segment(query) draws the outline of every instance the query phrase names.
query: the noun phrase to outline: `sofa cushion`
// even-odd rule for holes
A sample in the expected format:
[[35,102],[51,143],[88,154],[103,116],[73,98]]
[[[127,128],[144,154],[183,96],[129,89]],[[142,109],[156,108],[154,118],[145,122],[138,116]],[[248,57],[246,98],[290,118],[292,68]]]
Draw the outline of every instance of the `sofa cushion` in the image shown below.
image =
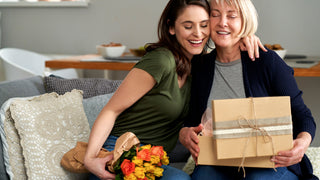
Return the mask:
[[87,98],[99,95],[111,93],[115,91],[121,83],[123,81],[119,80],[111,80],[100,78],[90,78],[68,79],[63,79],[58,77],[50,76],[44,78],[44,83],[45,89],[47,93],[54,92],[58,93],[59,94],[63,94],[74,89],[82,90],[83,92],[83,98]]
[[23,79],[22,80],[10,81],[0,82],[0,106],[7,100],[14,97],[26,97],[38,95],[45,93],[45,90],[43,85],[43,81],[42,77],[38,76],[34,76],[34,77]]
[[100,112],[107,103],[112,96],[114,94],[112,93],[108,94],[100,95],[92,97],[85,99],[83,99],[83,104],[84,110],[88,120],[90,128],[91,129],[93,124]]
[[[28,100],[32,98],[33,97],[26,97],[24,98],[12,98],[6,101],[2,106],[0,110],[0,120],[1,118],[0,125],[1,125],[0,132],[2,143],[1,145],[3,149],[3,155],[6,172],[8,173],[9,177],[15,177],[15,179],[27,179],[22,152],[22,148],[20,144],[20,138],[16,129],[14,125],[14,122],[12,118],[11,119],[11,114],[9,109],[11,102],[19,99],[22,100]],[[10,147],[10,152],[9,150]]]
[[[34,77],[23,79],[22,80],[10,81],[0,82],[0,107],[6,101],[11,98],[16,97],[25,97],[39,95],[45,93],[45,90],[43,85],[43,81],[42,77],[38,76],[34,76]],[[8,179],[5,169],[3,156],[0,156],[0,179],[4,180]],[[3,154],[2,147],[2,145],[0,147],[0,154]],[[0,138],[0,143],[2,144],[2,140]]]
[[[17,130],[15,129],[13,119],[12,121],[11,114],[9,108],[12,101],[19,100],[29,100],[34,97],[26,97],[24,98],[12,98],[6,101],[3,105],[0,110],[1,125],[0,132],[3,139],[4,152],[3,153],[6,164],[8,175],[9,173],[11,178],[14,175],[16,179],[26,179],[26,174],[22,152],[22,148],[19,141],[20,141]],[[84,111],[87,117],[89,124],[90,128],[91,128],[95,120],[102,109],[112,96],[114,94],[112,93],[106,94],[92,97],[85,99],[83,99],[83,103]],[[9,157],[8,146],[13,150],[9,152],[15,154],[10,156],[10,160]],[[5,123],[7,133],[7,137],[6,137],[3,126]],[[6,175],[4,169],[2,174]]]
[[[34,98],[30,100],[23,100],[19,99],[11,102],[10,109],[11,116],[14,122],[14,126],[19,134],[26,171],[29,179],[46,179],[50,178],[59,179],[79,179],[86,178],[86,175],[78,174],[73,174],[63,169],[60,165],[60,161],[63,154],[75,146],[77,141],[87,141],[89,134],[89,125],[84,112],[82,104],[82,91],[74,90],[72,91],[60,96],[55,93],[45,94]],[[9,151],[11,150],[9,146]]]

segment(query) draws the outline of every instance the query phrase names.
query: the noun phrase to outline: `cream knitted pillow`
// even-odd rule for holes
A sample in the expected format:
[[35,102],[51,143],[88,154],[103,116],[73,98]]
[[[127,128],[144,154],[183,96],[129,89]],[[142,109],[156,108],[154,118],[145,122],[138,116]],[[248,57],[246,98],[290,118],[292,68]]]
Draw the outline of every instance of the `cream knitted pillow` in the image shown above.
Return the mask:
[[28,100],[33,98],[31,97],[28,97],[24,98],[12,98],[6,101],[3,105],[0,110],[1,121],[0,126],[1,124],[1,129],[0,133],[3,147],[3,154],[6,171],[11,179],[27,179],[26,170],[24,164],[24,159],[22,153],[22,148],[20,144],[20,138],[14,124],[14,120],[12,119],[10,109],[9,109],[11,102],[17,100],[17,99],[24,100]]
[[23,156],[25,160],[25,166],[28,179],[76,179],[87,178],[80,174],[73,174],[64,170],[60,165],[60,161],[63,155],[69,150],[75,146],[77,141],[87,141],[89,134],[89,125],[83,109],[82,100],[82,91],[77,90],[73,90],[63,95],[59,95],[55,93],[45,94],[34,98],[30,100],[17,100],[12,102],[10,106],[10,113],[20,138]]

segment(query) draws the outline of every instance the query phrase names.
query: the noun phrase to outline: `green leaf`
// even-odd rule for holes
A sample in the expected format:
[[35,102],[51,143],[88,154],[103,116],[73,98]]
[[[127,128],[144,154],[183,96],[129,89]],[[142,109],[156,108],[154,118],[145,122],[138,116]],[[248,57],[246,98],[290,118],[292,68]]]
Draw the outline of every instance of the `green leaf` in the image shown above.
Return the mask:
[[121,174],[117,174],[115,178],[115,180],[123,180],[123,177],[124,179],[122,172]]

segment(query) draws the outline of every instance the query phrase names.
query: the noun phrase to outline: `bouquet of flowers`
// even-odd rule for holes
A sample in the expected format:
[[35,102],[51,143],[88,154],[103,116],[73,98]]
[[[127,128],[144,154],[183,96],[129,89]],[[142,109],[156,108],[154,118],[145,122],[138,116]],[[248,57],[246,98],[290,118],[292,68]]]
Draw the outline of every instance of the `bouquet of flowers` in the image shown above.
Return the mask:
[[160,166],[169,164],[169,159],[166,152],[164,151],[162,146],[153,146],[149,145],[145,145],[140,147],[134,146],[128,151],[124,151],[123,153],[115,165],[114,170],[116,174],[116,180],[124,179],[125,180],[153,180],[157,177],[161,177],[164,170]]

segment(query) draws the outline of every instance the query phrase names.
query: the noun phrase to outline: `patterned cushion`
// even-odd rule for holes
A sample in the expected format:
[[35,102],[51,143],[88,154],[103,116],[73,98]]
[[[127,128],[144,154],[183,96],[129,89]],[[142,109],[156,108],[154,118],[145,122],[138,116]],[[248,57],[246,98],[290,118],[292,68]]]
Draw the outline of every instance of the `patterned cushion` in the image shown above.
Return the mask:
[[64,79],[56,77],[49,76],[44,78],[44,83],[45,89],[47,93],[54,92],[58,93],[59,94],[63,94],[70,91],[74,89],[82,90],[83,92],[83,98],[87,98],[99,95],[111,93],[115,91],[121,83],[123,81],[119,80],[111,80],[100,78],[91,78],[69,79]]
[[[23,179],[23,169],[18,169],[21,171],[15,171],[15,164],[19,164],[19,168],[21,168],[22,161],[24,161],[25,169],[28,179],[83,179],[88,177],[82,174],[73,174],[63,169],[60,165],[60,161],[63,154],[75,146],[77,141],[87,141],[89,134],[89,126],[82,105],[82,92],[78,90],[74,90],[72,91],[60,96],[56,93],[45,94],[28,100],[19,99],[12,101],[9,107],[11,118],[14,123],[14,128],[9,128],[5,126],[6,136],[14,134],[14,131],[20,135],[15,137],[15,142],[20,136],[20,142],[23,158],[16,162],[11,161],[17,159],[12,157],[12,155],[18,153],[9,151],[16,151],[20,148],[11,148],[8,142],[8,147],[10,163],[13,172],[17,172],[22,173],[17,175],[13,173],[14,179]],[[20,146],[19,144],[14,147]]]
[[[38,76],[34,76],[34,77],[18,80],[12,81],[8,81],[0,82],[0,106],[4,103],[9,99],[15,97],[26,97],[38,95],[45,93],[45,90],[43,86],[43,81],[42,77]],[[4,157],[0,155],[0,179],[6,180],[7,178],[8,180],[7,175],[4,164]],[[0,140],[0,145],[1,143],[0,150],[0,154],[3,154],[2,149],[2,140]]]
[[17,179],[27,179],[26,170],[25,171],[24,161],[22,153],[22,148],[20,144],[20,138],[16,129],[14,125],[14,122],[11,116],[10,109],[9,109],[11,102],[19,99],[22,100],[28,100],[32,98],[33,97],[27,97],[25,98],[12,98],[6,101],[2,106],[0,111],[1,119],[1,135],[3,151],[4,162],[6,169],[7,174],[8,173],[9,177],[14,177]]

